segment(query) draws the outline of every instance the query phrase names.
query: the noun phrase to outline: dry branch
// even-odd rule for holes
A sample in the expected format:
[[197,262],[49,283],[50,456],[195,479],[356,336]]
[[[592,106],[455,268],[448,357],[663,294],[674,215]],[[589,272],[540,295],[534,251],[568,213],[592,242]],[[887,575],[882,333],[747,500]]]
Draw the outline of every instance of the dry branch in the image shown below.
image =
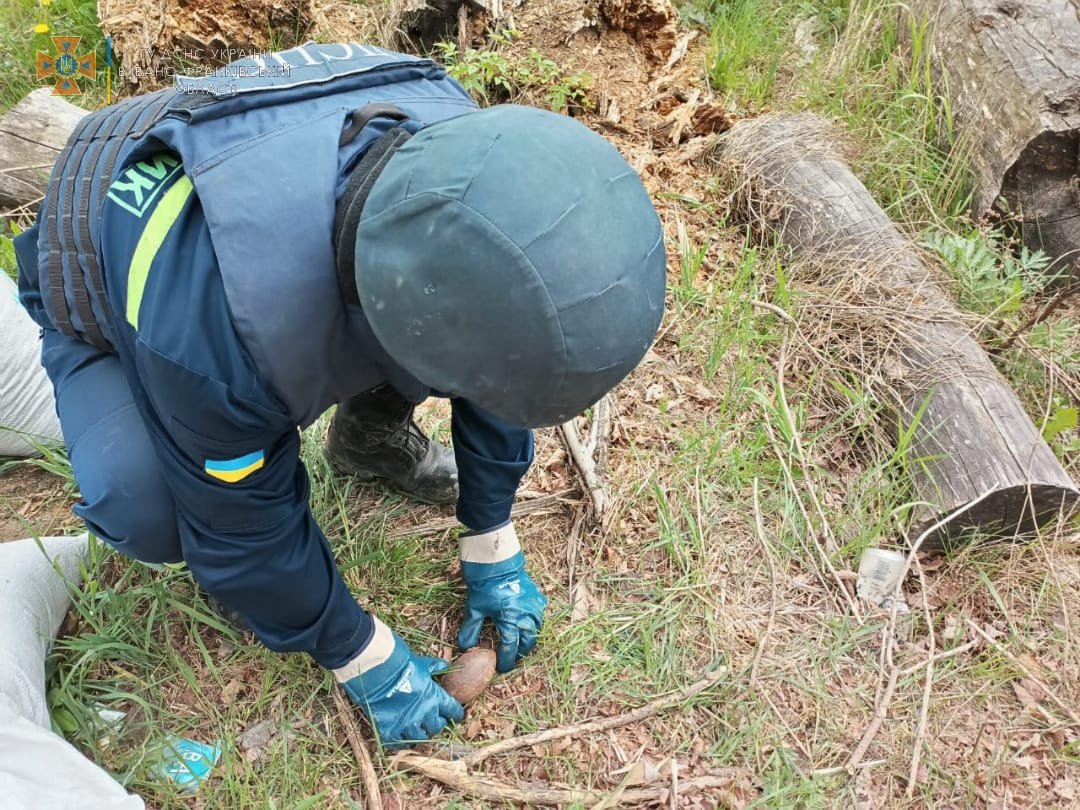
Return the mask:
[[572,419],[560,425],[559,429],[572,459],[577,467],[592,503],[594,515],[598,523],[602,524],[605,516],[610,499],[593,458],[579,437],[575,421]]
[[883,694],[878,699],[872,719],[846,763],[847,770],[853,773],[860,766],[867,751],[886,717],[894,695],[897,683],[899,670],[894,661],[893,652],[897,611],[900,603],[894,600],[889,619],[883,631],[882,645],[885,659],[889,671],[887,684]]
[[997,651],[1004,656],[1028,678],[1037,685],[1066,716],[1074,727],[1080,728],[1080,718],[1074,710],[1053,691],[1016,656],[970,619],[966,619],[968,626]]
[[763,653],[773,631],[777,607],[777,576],[771,548],[766,537],[760,504],[759,487],[759,480],[755,477],[753,481],[752,500],[754,515],[756,535],[762,547],[769,571],[770,581],[770,601],[769,616],[766,628],[758,641],[754,656],[752,661],[748,683],[751,688],[756,687],[758,669]]
[[[941,662],[963,654],[977,648],[983,644],[982,638],[980,638],[935,654],[931,659],[935,666]],[[906,677],[911,675],[921,670],[926,669],[927,661],[922,661],[911,665],[900,671],[900,677]]]
[[1080,494],[1007,384],[977,343],[909,240],[897,229],[830,145],[840,139],[825,120],[809,115],[768,115],[739,123],[721,140],[720,165],[735,188],[734,205],[764,238],[775,232],[793,255],[792,282],[815,297],[800,319],[814,318],[822,353],[847,355],[845,369],[862,376],[913,430],[908,455],[919,500],[911,530],[914,534],[988,490],[993,494],[961,520],[951,520],[927,544],[940,545],[972,528],[1006,537],[1029,531],[1074,507]]
[[936,647],[936,637],[928,597],[928,589],[922,568],[915,554],[911,555],[919,578],[922,597],[924,615],[927,627],[927,658],[925,665],[923,694],[909,769],[908,783],[905,794],[908,799],[913,797],[916,788],[923,744],[925,740],[933,682]]
[[[470,772],[479,764],[490,757],[564,738],[605,731],[639,722],[662,711],[677,706],[718,683],[728,672],[727,667],[720,667],[681,691],[652,701],[631,711],[612,717],[579,723],[510,738],[478,749],[455,761],[448,761],[406,752],[395,757],[395,764],[440,782],[465,794],[492,800],[546,805],[591,804],[612,800],[612,795],[555,783],[535,782],[519,785],[511,785],[486,775]],[[613,798],[616,803],[637,804],[660,801],[668,787],[625,789]],[[684,791],[688,788],[728,787],[731,782],[731,777],[713,775],[678,781]]]
[[[608,794],[556,783],[532,782],[513,785],[483,774],[472,774],[466,771],[461,761],[453,762],[411,754],[403,754],[395,758],[395,764],[434,780],[463,794],[494,801],[513,802],[525,805],[591,805],[605,800]],[[656,787],[624,790],[617,800],[619,804],[643,805],[660,801],[667,789],[665,785]],[[723,775],[681,779],[680,784],[684,791],[689,788],[722,788],[730,786],[732,779]]]
[[370,753],[368,751],[361,734],[354,714],[354,710],[342,695],[340,688],[333,688],[333,697],[338,716],[344,728],[358,766],[364,786],[365,800],[368,810],[383,810],[382,801],[377,776]]
[[688,687],[676,693],[652,701],[631,711],[611,717],[549,729],[500,741],[473,751],[459,761],[468,767],[474,767],[486,759],[515,750],[564,738],[605,731],[635,723],[686,701],[719,682],[728,672],[728,667],[719,667]]

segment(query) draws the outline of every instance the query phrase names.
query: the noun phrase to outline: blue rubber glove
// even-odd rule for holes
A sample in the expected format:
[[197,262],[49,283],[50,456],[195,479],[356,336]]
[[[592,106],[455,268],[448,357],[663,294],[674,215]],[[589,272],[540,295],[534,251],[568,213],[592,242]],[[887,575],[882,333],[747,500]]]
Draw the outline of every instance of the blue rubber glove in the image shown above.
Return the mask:
[[496,665],[497,672],[509,672],[519,659],[531,651],[535,645],[548,601],[525,571],[525,559],[511,523],[499,529],[481,534],[467,534],[460,537],[462,574],[468,588],[464,619],[458,638],[459,647],[466,650],[477,645],[484,619],[493,620],[499,636]]
[[388,749],[405,747],[430,738],[441,732],[448,722],[463,720],[463,707],[432,679],[432,675],[448,668],[448,663],[443,659],[416,655],[402,638],[375,618],[375,631],[372,640],[352,662],[334,671],[345,692],[369,717],[382,745]]

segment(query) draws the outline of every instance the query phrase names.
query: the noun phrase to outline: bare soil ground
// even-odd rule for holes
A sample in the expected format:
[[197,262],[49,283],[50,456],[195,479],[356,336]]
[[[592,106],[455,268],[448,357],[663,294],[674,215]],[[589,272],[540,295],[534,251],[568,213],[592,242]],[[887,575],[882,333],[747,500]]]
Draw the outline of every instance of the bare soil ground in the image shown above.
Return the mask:
[[32,464],[21,464],[0,476],[0,543],[26,537],[34,533],[42,536],[67,534],[81,524],[70,511],[74,498],[65,493],[56,476]]

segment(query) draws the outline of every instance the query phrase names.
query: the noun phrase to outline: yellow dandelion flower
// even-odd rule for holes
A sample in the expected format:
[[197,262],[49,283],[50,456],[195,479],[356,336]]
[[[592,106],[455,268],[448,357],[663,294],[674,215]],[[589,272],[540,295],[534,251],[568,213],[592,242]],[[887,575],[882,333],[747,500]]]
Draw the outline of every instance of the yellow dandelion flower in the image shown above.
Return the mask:
[[37,23],[34,28],[34,32],[38,34],[43,34],[47,33],[51,30],[49,25],[46,23]]
[[47,7],[51,5],[52,4],[52,0],[40,0],[40,5]]

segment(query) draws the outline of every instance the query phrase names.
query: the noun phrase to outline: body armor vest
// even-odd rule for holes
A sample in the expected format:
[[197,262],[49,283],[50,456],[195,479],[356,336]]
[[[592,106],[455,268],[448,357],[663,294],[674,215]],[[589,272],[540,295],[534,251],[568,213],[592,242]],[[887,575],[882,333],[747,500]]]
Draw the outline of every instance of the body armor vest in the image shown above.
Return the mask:
[[[467,93],[436,62],[357,44],[308,44],[285,51],[241,59],[204,78],[177,78],[177,86],[94,112],[81,120],[54,167],[39,218],[38,285],[48,317],[58,330],[111,351],[116,339],[105,291],[99,225],[102,208],[111,183],[131,164],[166,149],[178,154],[199,198],[211,235],[236,330],[262,375],[300,425],[310,424],[329,405],[384,381],[408,378],[380,348],[363,316],[349,314],[336,277],[333,232],[337,189],[350,169],[366,150],[395,124],[409,131],[477,109]],[[134,187],[127,208],[137,215],[151,207]]]

